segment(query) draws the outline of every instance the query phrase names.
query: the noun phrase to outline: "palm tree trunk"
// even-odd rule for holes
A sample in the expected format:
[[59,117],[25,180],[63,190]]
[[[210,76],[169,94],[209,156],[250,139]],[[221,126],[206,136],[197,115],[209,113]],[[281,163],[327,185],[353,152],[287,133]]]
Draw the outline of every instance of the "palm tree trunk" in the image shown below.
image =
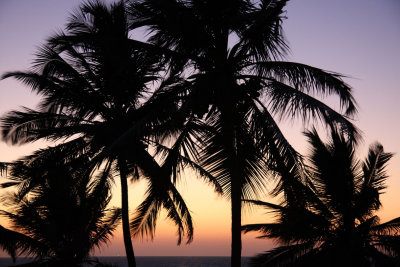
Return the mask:
[[241,267],[241,251],[242,247],[241,234],[241,190],[240,181],[238,175],[233,175],[231,183],[231,217],[232,221],[231,236],[232,240],[231,249],[231,267]]
[[222,118],[222,129],[224,137],[226,141],[224,145],[227,152],[229,169],[231,184],[231,250],[231,267],[241,267],[241,251],[242,247],[241,236],[241,198],[242,182],[241,171],[238,167],[238,155],[236,129],[235,124],[237,117],[233,108],[233,101],[228,96],[227,98],[221,112]]
[[122,200],[121,198],[122,214],[122,220],[123,234],[125,249],[129,267],[136,267],[136,263],[133,248],[130,232],[129,221],[129,217],[128,196],[127,173],[127,167],[125,159],[120,158],[118,162],[119,164],[121,183],[121,192]]

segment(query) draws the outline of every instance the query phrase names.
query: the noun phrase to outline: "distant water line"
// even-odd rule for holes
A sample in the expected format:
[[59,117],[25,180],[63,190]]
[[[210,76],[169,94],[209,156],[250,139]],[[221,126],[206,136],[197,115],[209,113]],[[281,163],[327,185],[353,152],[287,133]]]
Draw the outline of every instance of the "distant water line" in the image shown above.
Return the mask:
[[[224,257],[222,256],[218,257],[212,256],[214,257],[202,256],[204,257],[194,256],[140,256],[136,257],[137,267],[230,267],[230,257]],[[126,257],[96,257],[93,259],[98,259],[100,262],[110,264],[114,267],[128,267]],[[17,261],[14,265],[10,258],[0,258],[0,266],[14,266],[20,264],[26,263],[31,261],[31,258],[23,258],[17,259]],[[242,257],[242,267],[247,267],[250,257]]]

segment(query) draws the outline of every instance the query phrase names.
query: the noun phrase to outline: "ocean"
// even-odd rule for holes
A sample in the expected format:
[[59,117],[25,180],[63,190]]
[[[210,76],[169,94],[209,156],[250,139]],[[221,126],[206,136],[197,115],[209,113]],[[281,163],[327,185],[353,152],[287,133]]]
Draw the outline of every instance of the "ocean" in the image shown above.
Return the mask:
[[[168,256],[170,257],[162,256],[140,256],[136,257],[137,267],[230,267],[230,257],[196,257],[174,256]],[[127,267],[126,257],[97,257],[98,260],[104,263],[112,264],[113,267]],[[0,258],[0,266],[14,266],[19,264],[26,263],[30,261],[29,259],[25,258],[18,259],[14,265],[10,258]],[[242,257],[242,267],[248,267],[249,257]]]

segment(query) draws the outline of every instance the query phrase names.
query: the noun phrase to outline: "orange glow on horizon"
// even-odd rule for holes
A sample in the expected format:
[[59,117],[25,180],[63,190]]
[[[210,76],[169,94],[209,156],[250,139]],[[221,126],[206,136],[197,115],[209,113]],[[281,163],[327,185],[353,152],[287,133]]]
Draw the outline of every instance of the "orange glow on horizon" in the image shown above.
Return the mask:
[[[387,168],[388,173],[387,188],[381,198],[383,206],[378,214],[383,222],[400,216],[400,104],[400,93],[398,80],[400,76],[400,55],[398,47],[400,47],[400,1],[366,1],[360,0],[348,1],[342,0],[332,1],[306,0],[304,1],[289,1],[286,9],[288,18],[283,25],[291,50],[288,56],[289,61],[299,62],[346,75],[345,81],[353,88],[354,96],[358,104],[358,113],[353,121],[363,132],[363,141],[359,144],[358,159],[366,158],[368,146],[375,141],[381,142],[386,151],[396,153],[389,162]],[[187,246],[184,239],[181,246],[177,246],[176,228],[173,223],[165,219],[165,213],[160,214],[154,241],[134,239],[134,248],[137,256],[226,256],[230,254],[230,206],[229,201],[215,193],[211,186],[188,172],[177,185],[192,213],[194,226],[194,241]],[[0,49],[0,76],[9,71],[28,70],[37,47],[45,41],[54,30],[63,28],[71,11],[79,5],[83,0],[42,0],[41,5],[37,5],[35,1],[0,1],[0,32],[2,37],[2,49]],[[39,98],[26,87],[12,79],[0,80],[0,116],[11,110],[24,106],[35,108]],[[309,146],[301,132],[312,127],[311,121],[305,126],[299,122],[284,122],[281,129],[289,141],[301,154],[307,155]],[[0,141],[0,161],[13,161],[47,145],[46,141],[20,146],[13,146]],[[243,235],[243,256],[250,256],[269,249],[275,244],[270,240],[256,239],[257,233]],[[121,230],[119,227],[110,242],[100,250],[95,251],[96,256],[121,256],[125,255]],[[130,185],[129,200],[131,215],[142,200],[146,187],[145,180]],[[259,209],[243,211],[243,224],[271,221],[272,217]],[[120,188],[117,176],[111,206],[120,206]],[[0,225],[8,226],[4,219],[0,217]],[[324,131],[324,126],[319,125],[318,131]],[[0,256],[8,257],[1,249]],[[260,200],[270,200],[267,195]],[[336,100],[332,106],[339,106]]]

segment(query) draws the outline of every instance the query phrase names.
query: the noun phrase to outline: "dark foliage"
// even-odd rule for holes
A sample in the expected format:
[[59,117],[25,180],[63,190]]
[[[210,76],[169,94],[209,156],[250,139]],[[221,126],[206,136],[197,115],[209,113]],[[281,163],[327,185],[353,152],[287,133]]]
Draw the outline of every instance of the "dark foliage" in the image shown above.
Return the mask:
[[[164,190],[162,194],[157,196],[157,207],[167,208],[169,218],[178,226],[179,243],[185,234],[190,242],[193,234],[193,227],[189,211],[173,184],[170,164],[161,166],[151,154],[152,136],[168,130],[165,126],[170,125],[169,131],[176,132],[181,129],[184,121],[167,123],[176,111],[178,99],[172,98],[167,89],[172,84],[177,83],[178,78],[172,77],[161,82],[159,75],[163,70],[159,65],[159,56],[137,49],[128,37],[128,28],[124,1],[108,5],[100,1],[89,1],[82,5],[78,11],[71,17],[65,32],[60,33],[50,39],[38,52],[32,70],[24,72],[13,72],[5,74],[3,78],[11,77],[21,81],[42,97],[39,108],[35,110],[25,108],[19,111],[11,111],[2,118],[2,136],[13,144],[32,142],[42,139],[58,142],[57,148],[63,151],[65,158],[84,158],[90,162],[86,167],[94,172],[99,169],[106,174],[119,174],[122,187],[122,216],[124,235],[130,266],[134,266],[133,253],[131,246],[128,211],[128,179],[134,180],[144,177],[148,179],[150,185],[149,190]],[[158,85],[166,89],[162,92],[156,93]],[[141,226],[148,222],[143,215],[144,221]],[[28,181],[25,188],[31,188]],[[212,178],[209,174],[207,180]]]
[[273,223],[245,225],[241,228],[244,232],[255,231],[262,233],[261,238],[274,238],[282,245],[256,257],[253,261],[253,266],[400,266],[400,217],[381,224],[379,217],[373,214],[381,207],[380,196],[385,188],[385,182],[387,178],[385,168],[392,154],[384,152],[382,145],[377,143],[370,147],[367,158],[362,163],[356,159],[354,145],[341,134],[333,130],[329,143],[324,143],[315,131],[305,133],[312,147],[310,158],[309,182],[298,185],[297,190],[290,193],[298,197],[286,197],[284,202],[280,205],[257,201],[248,201],[254,204],[262,206],[276,214],[277,220]]
[[[6,210],[1,211],[1,215],[8,219],[12,230],[0,227],[0,245],[14,259],[18,256],[32,256],[36,260],[26,266],[79,266],[84,262],[90,262],[89,256],[91,251],[107,242],[120,221],[121,217],[121,210],[107,207],[111,198],[111,190],[110,178],[104,173],[96,177],[90,177],[84,168],[78,169],[72,164],[67,164],[57,159],[61,156],[56,150],[46,150],[31,156],[23,161],[16,163],[10,171],[10,178],[19,193],[8,193],[3,199]],[[36,168],[39,161],[41,168]],[[31,188],[27,193],[26,188]],[[86,165],[82,162],[81,167]]]
[[[206,1],[202,0],[166,1],[143,0],[131,2],[129,17],[132,29],[144,28],[149,33],[147,42],[132,41],[143,49],[162,56],[170,73],[177,73],[187,79],[183,87],[181,83],[176,90],[181,99],[181,110],[185,117],[202,119],[211,129],[204,134],[199,152],[200,165],[217,178],[225,195],[232,201],[232,266],[240,266],[241,241],[240,232],[242,197],[256,196],[264,186],[268,170],[281,169],[280,162],[301,174],[302,165],[300,156],[290,145],[279,128],[276,119],[301,117],[305,122],[316,118],[333,127],[338,127],[353,140],[359,139],[358,131],[349,120],[348,116],[354,115],[356,108],[350,87],[343,82],[341,75],[299,63],[283,61],[288,48],[283,36],[281,24],[285,17],[283,9],[287,1],[283,0],[248,1],[236,0]],[[343,114],[332,109],[316,98],[331,95],[339,96]],[[292,187],[285,178],[279,185],[278,192]],[[265,163],[273,166],[268,169]]]

